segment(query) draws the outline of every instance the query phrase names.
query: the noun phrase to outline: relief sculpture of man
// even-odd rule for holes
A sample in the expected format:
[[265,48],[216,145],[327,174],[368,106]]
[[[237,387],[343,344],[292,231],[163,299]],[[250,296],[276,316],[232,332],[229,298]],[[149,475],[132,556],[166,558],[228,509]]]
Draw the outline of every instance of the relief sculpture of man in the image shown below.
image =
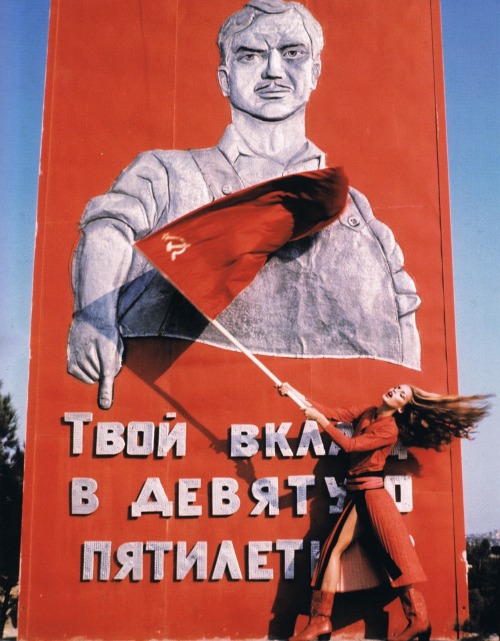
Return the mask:
[[[322,27],[302,4],[280,0],[253,0],[223,23],[218,38],[221,60],[217,73],[221,91],[230,101],[232,120],[216,147],[183,151],[161,150],[145,152],[120,174],[108,193],[90,200],[81,221],[81,237],[73,262],[75,312],[68,342],[68,371],[86,383],[99,382],[99,405],[104,408],[112,406],[113,380],[121,368],[124,337],[159,336],[201,341],[224,349],[231,346],[133,247],[133,243],[174,219],[225,195],[276,177],[325,167],[325,154],[306,137],[305,109],[321,73]],[[350,187],[348,203],[339,220],[317,234],[289,244],[273,255],[253,281],[217,319],[253,353],[295,357],[369,357],[420,368],[420,342],[414,315],[420,303],[413,281],[404,269],[402,252],[388,226],[376,219],[365,196]]]

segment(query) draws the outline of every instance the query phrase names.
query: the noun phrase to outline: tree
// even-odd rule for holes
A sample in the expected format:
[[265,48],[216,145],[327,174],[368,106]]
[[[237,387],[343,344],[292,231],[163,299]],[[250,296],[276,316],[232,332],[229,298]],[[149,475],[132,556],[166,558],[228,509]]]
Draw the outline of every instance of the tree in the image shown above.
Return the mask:
[[500,632],[500,559],[497,555],[492,553],[493,549],[488,539],[467,544],[467,557],[470,564],[469,581],[470,619],[466,629],[476,633],[489,634]]
[[4,637],[3,632],[9,611],[13,610],[12,590],[18,582],[19,576],[20,541],[21,527],[22,499],[24,453],[19,443],[17,432],[17,415],[12,403],[10,394],[3,395],[1,391],[2,383],[0,380],[0,638]]

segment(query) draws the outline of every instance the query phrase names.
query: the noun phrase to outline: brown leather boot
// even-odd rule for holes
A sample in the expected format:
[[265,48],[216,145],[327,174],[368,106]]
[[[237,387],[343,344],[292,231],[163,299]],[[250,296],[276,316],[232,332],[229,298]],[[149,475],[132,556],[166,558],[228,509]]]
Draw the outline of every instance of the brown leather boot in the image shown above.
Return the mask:
[[309,623],[303,631],[291,637],[288,641],[315,641],[319,639],[329,639],[332,631],[332,626],[330,618],[333,606],[334,593],[316,590],[312,594],[311,609]]
[[388,641],[412,641],[417,638],[420,641],[429,641],[431,633],[431,626],[429,622],[424,596],[413,588],[402,593],[400,597],[401,602],[405,616],[408,621],[407,627],[400,633],[390,637]]

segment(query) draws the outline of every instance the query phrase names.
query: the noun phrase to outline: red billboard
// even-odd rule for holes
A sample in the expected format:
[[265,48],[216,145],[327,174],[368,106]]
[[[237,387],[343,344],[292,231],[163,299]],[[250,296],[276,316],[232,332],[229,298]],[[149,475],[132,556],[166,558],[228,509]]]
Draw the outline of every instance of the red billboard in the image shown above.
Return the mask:
[[[256,276],[216,318],[278,381],[288,381],[306,397],[337,407],[374,404],[389,387],[406,383],[445,394],[457,388],[440,21],[438,0],[309,0],[304,4],[257,0],[245,6],[235,0],[104,0],[52,0],[43,132],[32,326],[19,638],[27,640],[286,639],[308,621],[311,577],[325,540],[343,510],[347,458],[313,420],[306,420],[296,404],[278,395],[274,383],[152,266],[134,245],[184,215],[214,202],[216,208],[255,185],[328,167],[342,167],[350,182],[345,206],[328,227],[273,249]],[[459,445],[438,452],[396,445],[387,461],[385,484],[407,527],[428,580],[417,586],[425,597],[435,637],[454,638],[467,615],[466,567]],[[404,623],[396,589],[371,570],[354,562],[341,578],[332,613],[333,636],[383,638]],[[170,255],[181,261],[185,247],[169,236]],[[203,291],[203,271],[194,284]]]

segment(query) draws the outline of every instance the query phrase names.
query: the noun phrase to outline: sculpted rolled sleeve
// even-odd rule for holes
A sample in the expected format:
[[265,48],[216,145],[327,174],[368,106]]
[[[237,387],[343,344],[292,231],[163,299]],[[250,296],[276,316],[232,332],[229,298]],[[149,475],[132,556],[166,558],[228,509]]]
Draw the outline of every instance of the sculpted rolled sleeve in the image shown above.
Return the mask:
[[114,222],[118,221],[126,225],[133,231],[134,241],[142,238],[154,229],[162,216],[168,208],[169,202],[169,183],[167,169],[153,152],[146,152],[137,157],[135,161],[122,172],[109,191],[105,194],[92,199],[88,204],[81,221],[81,229],[94,221],[106,219]]

